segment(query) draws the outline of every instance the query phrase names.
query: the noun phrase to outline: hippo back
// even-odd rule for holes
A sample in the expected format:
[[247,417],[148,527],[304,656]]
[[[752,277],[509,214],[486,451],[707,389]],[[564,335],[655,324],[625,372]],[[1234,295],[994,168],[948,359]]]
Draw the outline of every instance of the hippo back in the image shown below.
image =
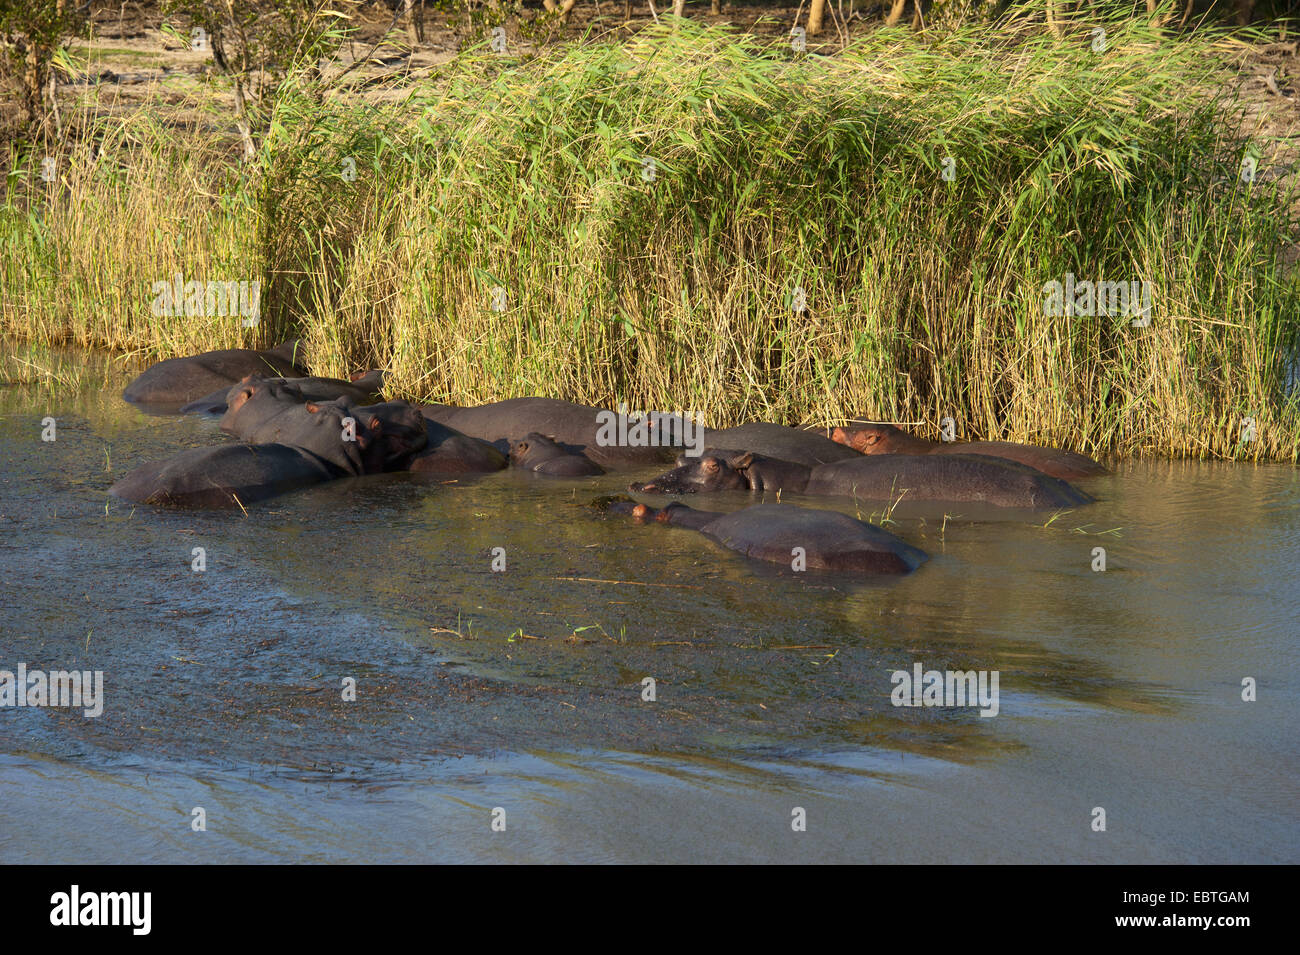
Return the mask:
[[307,373],[283,354],[274,351],[266,352],[244,349],[229,349],[202,353],[194,356],[171,358],[152,365],[131,382],[123,392],[123,398],[132,403],[162,407],[178,407],[224,387],[228,388],[251,373],[287,377],[302,377]]
[[1062,449],[1033,445],[999,441],[980,441],[967,443],[940,446],[935,453],[990,456],[1026,465],[1058,479],[1068,480],[1108,473],[1105,466],[1088,456]]
[[871,500],[938,501],[957,503],[980,503],[1003,507],[1042,509],[1073,507],[1086,503],[1092,499],[1065,482],[1018,463],[979,455],[931,455],[881,454],[856,457],[814,468],[805,489],[806,494],[850,495]]
[[671,462],[677,451],[663,447],[636,447],[601,443],[597,437],[608,430],[607,417],[614,413],[598,408],[546,397],[522,397],[471,407],[435,404],[422,406],[421,411],[428,418],[466,435],[489,442],[504,454],[508,454],[510,441],[530,432],[540,433],[582,454],[605,469],[618,470]]
[[753,421],[731,428],[718,430],[706,429],[704,443],[707,448],[740,452],[749,451],[769,457],[813,467],[823,464],[862,457],[856,450],[837,443],[814,431],[789,427],[773,423]]
[[329,480],[339,476],[328,464],[300,449],[278,444],[256,445],[229,444],[188,450],[167,460],[141,465],[109,488],[110,494],[122,500],[161,506],[201,508],[231,508],[248,504],[303,487]]
[[909,573],[928,558],[925,553],[879,527],[835,511],[809,509],[786,504],[762,504],[721,516],[702,527],[701,531],[721,543],[750,557],[790,565],[796,548],[802,548],[808,568],[859,573]]

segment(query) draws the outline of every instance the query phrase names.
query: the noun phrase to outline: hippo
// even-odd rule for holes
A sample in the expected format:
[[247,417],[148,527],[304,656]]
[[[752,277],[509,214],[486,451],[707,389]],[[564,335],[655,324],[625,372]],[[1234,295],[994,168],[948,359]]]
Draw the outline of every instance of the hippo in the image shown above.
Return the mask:
[[628,514],[640,522],[651,521],[693,529],[750,558],[791,566],[796,559],[795,548],[802,548],[806,569],[869,575],[908,574],[929,558],[927,554],[877,526],[834,511],[798,507],[786,504],[760,504],[727,514],[699,510],[674,502],[659,510],[627,499],[607,498],[595,502],[596,507],[610,512]]
[[1001,458],[1032,467],[1050,476],[1063,480],[1073,480],[1107,473],[1105,466],[1085,455],[1056,448],[997,441],[985,441],[956,443],[931,441],[911,434],[892,425],[867,423],[834,428],[831,434],[833,440],[864,454],[945,454],[977,455]]
[[292,430],[295,421],[306,413],[303,408],[306,402],[298,392],[282,380],[249,376],[227,391],[227,410],[220,420],[220,429],[249,443],[270,443],[278,440],[281,430]]
[[522,397],[471,407],[437,404],[420,406],[426,417],[463,434],[489,442],[504,454],[508,454],[511,436],[536,432],[551,436],[554,441],[584,455],[588,459],[606,470],[624,470],[670,463],[682,445],[679,439],[674,447],[667,442],[678,435],[651,437],[659,443],[648,447],[617,443],[616,429],[609,424],[615,413],[603,409],[545,397]]
[[415,473],[435,475],[485,473],[503,470],[507,465],[507,457],[492,444],[478,438],[468,436],[425,417],[426,448],[411,460],[409,470]]
[[182,406],[223,387],[228,389],[247,375],[261,373],[290,378],[306,377],[308,371],[297,362],[303,361],[298,342],[293,340],[269,350],[231,349],[205,352],[194,356],[172,358],[153,364],[130,383],[122,393],[126,401],[162,410],[177,410]]
[[112,496],[135,503],[186,508],[233,508],[343,476],[336,468],[306,450],[281,444],[244,445],[227,444],[214,447],[191,449],[164,461],[146,464],[133,470],[108,489]]
[[229,391],[227,413],[221,418],[221,429],[251,444],[281,443],[306,449],[333,461],[338,455],[361,451],[361,474],[405,469],[414,455],[424,449],[427,443],[425,419],[415,407],[400,401],[357,407],[345,396],[326,401],[305,401],[293,384],[250,377]]
[[510,444],[509,465],[545,475],[570,477],[604,474],[605,470],[583,455],[568,450],[547,436],[532,431],[523,438]]
[[[383,370],[374,369],[365,373],[356,375],[349,381],[338,379],[318,377],[290,378],[267,378],[257,375],[247,376],[235,385],[242,384],[255,378],[289,386],[305,400],[327,401],[344,396],[359,406],[382,402]],[[228,397],[231,387],[222,387],[200,399],[183,406],[179,410],[181,414],[204,414],[223,415],[228,409]]]
[[364,474],[408,470],[415,455],[424,450],[427,444],[427,424],[419,410],[405,401],[379,403],[358,407],[344,396],[328,402],[306,402],[303,406],[309,414],[316,415],[326,412],[343,420],[352,419],[357,440],[362,442]]
[[708,448],[732,451],[748,451],[811,467],[830,462],[860,457],[859,453],[853,449],[806,428],[797,428],[760,421],[752,421],[735,427],[721,430],[705,429],[704,442]]
[[[114,496],[134,502],[183,507],[234,507],[275,496],[298,488],[346,476],[359,476],[403,469],[413,454],[423,448],[425,439],[424,418],[405,402],[356,408],[345,397],[326,402],[280,402],[279,414],[265,417],[258,433],[270,440],[189,450],[170,459],[138,467],[109,489]],[[245,402],[257,408],[268,403],[264,395],[275,387],[263,384],[255,386]]]
[[861,456],[811,467],[747,452],[725,452],[709,449],[696,460],[684,460],[677,468],[647,482],[630,484],[631,492],[675,494],[730,490],[779,492],[847,496],[871,500],[940,501],[958,503],[980,503],[1003,507],[1046,509],[1073,507],[1089,502],[1091,498],[1065,482],[1018,463],[974,455],[917,456],[905,455]]

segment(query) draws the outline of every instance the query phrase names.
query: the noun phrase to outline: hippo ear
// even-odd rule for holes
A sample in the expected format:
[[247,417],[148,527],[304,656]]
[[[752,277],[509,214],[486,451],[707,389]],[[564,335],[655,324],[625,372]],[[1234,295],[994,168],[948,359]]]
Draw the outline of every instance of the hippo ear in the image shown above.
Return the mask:
[[319,412],[321,406],[318,402],[305,402],[305,407],[308,412],[314,414]]
[[743,470],[749,467],[753,462],[754,456],[752,452],[746,452],[733,457],[728,462],[731,467],[736,470]]
[[719,470],[720,466],[719,460],[715,457],[709,456],[701,459],[701,467],[708,472],[715,472]]
[[233,396],[228,398],[227,404],[228,410],[233,411],[238,410],[245,402],[249,400],[256,390],[256,385],[244,384]]

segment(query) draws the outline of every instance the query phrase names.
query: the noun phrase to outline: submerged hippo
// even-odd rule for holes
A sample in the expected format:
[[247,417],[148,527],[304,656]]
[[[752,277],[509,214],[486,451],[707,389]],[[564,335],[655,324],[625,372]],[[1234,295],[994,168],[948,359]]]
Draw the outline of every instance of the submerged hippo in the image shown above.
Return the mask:
[[196,508],[230,508],[248,504],[344,475],[323,460],[302,449],[280,444],[249,445],[228,444],[215,447],[191,449],[166,460],[142,465],[125,476],[108,490],[111,495],[130,502],[164,506]]
[[813,467],[747,452],[734,453],[709,450],[696,460],[681,459],[679,467],[647,482],[631,484],[632,492],[674,494],[730,490],[842,495],[871,500],[940,501],[958,503],[981,503],[1004,507],[1043,509],[1074,507],[1092,499],[1067,483],[1015,462],[973,455],[921,456],[904,455],[858,456]]
[[298,343],[295,339],[267,351],[236,349],[212,351],[192,356],[172,358],[153,364],[129,384],[123,392],[123,398],[131,403],[175,409],[222,388],[229,388],[250,374],[264,374],[297,379],[307,375],[306,369],[298,364],[302,359]]
[[[355,405],[367,405],[382,401],[384,371],[375,369],[362,374],[355,375],[349,382],[339,379],[316,377],[290,378],[266,378],[262,376],[248,376],[237,383],[235,387],[254,378],[288,386],[297,392],[303,400],[325,401],[346,396]],[[228,397],[231,387],[222,387],[198,400],[183,406],[178,410],[183,414],[208,414],[223,415],[228,409]]]
[[651,521],[694,529],[751,558],[791,566],[796,559],[796,548],[801,548],[806,569],[846,572],[865,575],[909,573],[929,558],[925,553],[881,528],[838,512],[779,504],[761,504],[727,514],[696,510],[676,502],[658,510],[641,503],[607,498],[596,505],[613,513],[628,514],[640,521]]
[[605,470],[583,455],[566,449],[547,436],[531,431],[523,438],[511,443],[509,457],[511,466],[550,476],[582,476],[603,474]]
[[678,437],[653,435],[656,445],[638,446],[619,442],[617,428],[610,425],[614,412],[590,406],[545,397],[524,397],[505,400],[475,407],[462,407],[440,404],[422,406],[421,411],[430,419],[464,434],[492,443],[501,452],[508,453],[510,437],[534,432],[551,436],[553,440],[579,453],[606,470],[623,470],[669,463],[683,444],[679,440],[674,446],[666,443]]
[[436,475],[486,473],[502,470],[507,466],[507,457],[493,445],[483,440],[469,436],[425,417],[426,448],[412,459],[408,468],[413,472]]
[[854,424],[844,427],[835,427],[831,433],[832,439],[863,454],[906,454],[910,455],[951,454],[989,456],[1017,462],[1034,468],[1052,477],[1068,480],[1108,473],[1104,466],[1088,456],[1056,448],[997,441],[987,441],[956,443],[931,441],[914,435],[888,424]]

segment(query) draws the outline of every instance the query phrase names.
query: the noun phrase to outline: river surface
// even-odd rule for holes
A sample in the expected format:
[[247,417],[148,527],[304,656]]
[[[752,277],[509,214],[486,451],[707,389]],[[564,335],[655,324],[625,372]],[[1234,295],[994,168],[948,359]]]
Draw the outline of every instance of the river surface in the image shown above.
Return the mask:
[[[1300,862],[1296,628],[1300,617],[1300,482],[1293,466],[1154,461],[1118,461],[1113,474],[1081,483],[1099,502],[1060,517],[896,509],[891,529],[932,556],[911,577],[865,582],[756,564],[690,531],[597,516],[585,504],[643,474],[555,481],[511,472],[448,483],[402,475],[341,481],[233,512],[173,511],[111,503],[105,489],[138,464],[225,439],[212,420],[144,415],[118,397],[135,369],[101,354],[0,352],[0,670],[100,670],[105,675],[102,715],[55,707],[0,707],[0,851],[7,862],[692,862]],[[999,713],[987,719],[970,707],[894,707],[891,673],[935,669],[998,671]],[[715,496],[690,503],[729,510],[748,500]],[[56,441],[40,440],[46,416],[56,419]],[[872,517],[845,500],[813,502]],[[505,548],[506,570],[492,571],[493,549]],[[1242,700],[1245,678],[1257,682],[1256,701]],[[193,570],[194,548],[204,548],[206,570]]]

